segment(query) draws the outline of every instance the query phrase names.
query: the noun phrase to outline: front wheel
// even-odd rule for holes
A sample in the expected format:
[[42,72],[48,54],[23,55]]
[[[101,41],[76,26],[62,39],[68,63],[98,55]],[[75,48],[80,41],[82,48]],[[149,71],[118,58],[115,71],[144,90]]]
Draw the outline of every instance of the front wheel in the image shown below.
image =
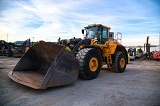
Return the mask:
[[114,59],[113,62],[113,67],[112,67],[115,72],[120,73],[124,72],[126,67],[127,61],[126,55],[122,52],[118,52],[113,56],[116,56],[112,59]]
[[90,80],[95,78],[99,75],[101,67],[101,56],[97,49],[91,48],[85,48],[81,50],[77,53],[76,58],[78,59],[80,67],[79,76],[82,78]]

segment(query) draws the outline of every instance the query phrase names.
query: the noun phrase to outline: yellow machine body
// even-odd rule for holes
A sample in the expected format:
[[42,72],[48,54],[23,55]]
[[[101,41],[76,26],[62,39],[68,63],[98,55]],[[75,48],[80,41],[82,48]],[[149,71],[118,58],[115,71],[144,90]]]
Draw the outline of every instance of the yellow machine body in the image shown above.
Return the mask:
[[[85,28],[86,34],[86,38],[82,39],[75,39],[77,38],[70,39],[70,42],[65,45],[53,44],[55,43],[47,42],[41,42],[37,44],[36,44],[28,50],[27,51],[20,60],[17,64],[12,71],[9,72],[8,76],[15,81],[19,83],[35,89],[45,89],[49,87],[59,86],[72,84],[77,80],[78,76],[78,75],[82,78],[90,80],[96,78],[100,72],[102,66],[104,65],[108,65],[108,68],[111,68],[116,72],[120,73],[124,71],[128,62],[128,55],[125,49],[118,41],[118,39],[114,39],[113,34],[111,35],[110,31],[110,27],[100,24],[93,24],[86,27]],[[82,30],[83,35],[84,34],[84,30]]]

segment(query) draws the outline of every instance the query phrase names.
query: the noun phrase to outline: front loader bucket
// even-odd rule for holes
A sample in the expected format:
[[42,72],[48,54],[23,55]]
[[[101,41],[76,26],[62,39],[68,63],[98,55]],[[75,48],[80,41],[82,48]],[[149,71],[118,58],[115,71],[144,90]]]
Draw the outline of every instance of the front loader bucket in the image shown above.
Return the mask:
[[66,85],[74,83],[77,79],[79,71],[79,65],[77,60],[74,54],[70,51],[65,50],[65,47],[49,42],[40,42],[29,49],[23,56],[14,68],[12,72],[11,70],[8,74],[9,77],[15,81],[19,83],[30,87],[36,89],[45,89],[49,87],[59,86]]

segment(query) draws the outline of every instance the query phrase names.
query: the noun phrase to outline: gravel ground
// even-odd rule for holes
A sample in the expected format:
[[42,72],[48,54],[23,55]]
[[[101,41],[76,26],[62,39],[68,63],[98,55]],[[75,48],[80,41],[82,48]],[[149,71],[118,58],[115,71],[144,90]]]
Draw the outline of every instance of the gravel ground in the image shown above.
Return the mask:
[[100,106],[160,106],[160,61],[150,60],[139,60],[133,61],[128,64],[125,73],[116,73],[112,72],[106,68],[106,66],[103,67],[101,72],[97,78],[93,80],[85,80],[78,78],[77,82],[71,85],[67,86],[57,87],[53,88],[49,88],[45,90],[36,90],[17,83],[10,79],[7,75],[9,71],[13,70],[14,67],[19,60],[19,58],[15,58],[0,56],[0,106],[43,106]]

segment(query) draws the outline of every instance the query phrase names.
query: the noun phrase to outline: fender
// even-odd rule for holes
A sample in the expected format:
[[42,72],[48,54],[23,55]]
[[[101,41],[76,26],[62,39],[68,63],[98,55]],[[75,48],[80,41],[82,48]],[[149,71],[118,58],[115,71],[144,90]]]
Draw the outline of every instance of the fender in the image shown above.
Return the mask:
[[91,40],[89,39],[86,39],[82,40],[76,44],[77,45],[73,48],[72,52],[74,53],[79,49],[81,45],[90,45]]
[[125,53],[127,60],[127,64],[128,62],[128,54],[124,46],[120,45],[117,45],[115,53],[116,52],[121,52]]

